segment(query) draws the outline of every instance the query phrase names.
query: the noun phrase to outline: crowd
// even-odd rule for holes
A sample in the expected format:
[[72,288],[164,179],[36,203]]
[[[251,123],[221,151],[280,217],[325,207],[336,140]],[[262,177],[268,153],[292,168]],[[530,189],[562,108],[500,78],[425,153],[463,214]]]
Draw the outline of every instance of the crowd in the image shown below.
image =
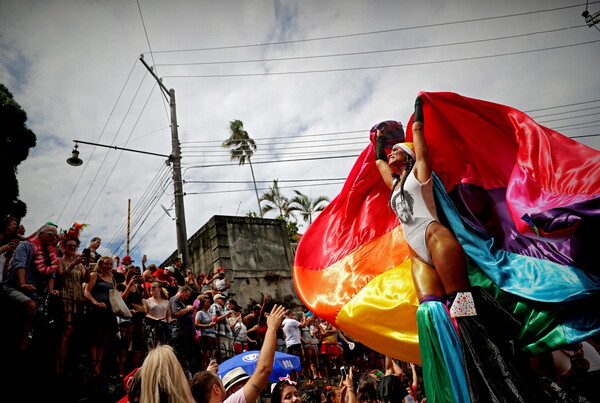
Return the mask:
[[[72,397],[73,401],[106,401],[117,393],[126,394],[120,401],[253,402],[262,397],[270,398],[272,402],[421,402],[427,400],[422,387],[421,366],[397,361],[379,354],[346,335],[302,306],[286,307],[266,296],[245,308],[237,304],[224,268],[204,275],[185,270],[179,258],[171,266],[162,268],[148,262],[145,255],[137,267],[131,257],[104,256],[100,253],[101,239],[95,237],[80,251],[80,224],[60,234],[54,224],[46,223],[28,237],[16,218],[7,217],[2,221],[0,245],[1,308],[6,324],[1,333],[3,385],[21,393],[20,401],[28,401],[28,395]],[[536,357],[532,365],[545,380],[573,386],[561,401],[568,401],[590,385],[600,372],[600,356],[592,343],[585,343],[580,349],[565,347],[565,355]],[[302,360],[301,370],[267,387],[275,351],[296,355]],[[95,393],[70,393],[59,386],[76,387],[73,383],[54,383],[62,376],[66,379],[93,380],[119,386],[101,400],[93,400]],[[260,350],[256,371],[248,375],[239,367],[220,378],[217,374],[219,364],[247,350]],[[120,313],[115,307],[122,303],[127,306]],[[561,367],[552,373],[555,361]]]

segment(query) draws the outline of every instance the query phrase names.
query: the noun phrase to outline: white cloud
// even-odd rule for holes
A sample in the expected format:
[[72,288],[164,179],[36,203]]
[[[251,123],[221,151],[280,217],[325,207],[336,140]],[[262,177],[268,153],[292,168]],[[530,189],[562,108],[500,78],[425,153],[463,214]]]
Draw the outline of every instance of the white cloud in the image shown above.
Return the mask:
[[[63,210],[59,224],[64,228],[78,209],[77,219],[89,222],[83,238],[99,235],[105,242],[122,237],[129,198],[135,206],[149,188],[161,194],[151,182],[164,163],[157,157],[104,149],[83,145],[79,149],[86,165],[75,169],[67,165],[74,139],[120,146],[169,155],[171,146],[168,113],[154,82],[137,58],[143,52],[148,63],[155,61],[167,87],[176,89],[178,121],[185,166],[229,164],[226,152],[217,145],[228,136],[228,122],[239,118],[260,145],[255,161],[268,158],[299,159],[284,153],[299,151],[301,143],[293,144],[288,135],[325,145],[313,134],[364,130],[364,136],[353,146],[337,145],[340,156],[367,144],[368,130],[377,121],[393,119],[405,122],[411,114],[414,97],[420,91],[448,91],[513,106],[524,111],[598,99],[598,43],[509,56],[437,63],[441,61],[569,45],[600,39],[599,31],[583,26],[582,7],[460,24],[444,23],[564,7],[561,1],[507,2],[456,1],[442,5],[437,2],[358,1],[330,2],[314,1],[140,2],[146,31],[135,2],[103,2],[11,0],[0,4],[0,81],[6,84],[29,115],[28,124],[38,136],[38,145],[19,169],[21,196],[30,209],[24,223],[30,230],[46,220],[57,220]],[[191,193],[246,188],[241,192],[191,195],[185,197],[188,232],[190,236],[214,214],[244,214],[257,208],[252,185],[220,184],[186,184],[185,191]],[[176,248],[174,224],[159,207],[172,205],[173,184],[167,184],[152,213],[138,230],[133,246],[146,234],[145,240],[133,255],[147,253],[151,260],[160,261]],[[257,180],[346,177],[354,159],[332,159],[254,165]],[[185,180],[251,180],[248,165],[185,169]],[[430,45],[423,49],[322,58],[205,65],[164,66],[171,63],[204,63],[212,61],[268,59],[365,52]],[[326,73],[246,76],[214,78],[176,77],[180,76],[328,70],[355,69]],[[430,47],[439,44],[484,39],[574,27],[555,32],[458,46]],[[305,193],[335,197],[342,185],[302,188]],[[274,41],[297,41],[285,44],[183,52],[159,52],[186,49],[217,48],[258,44]],[[208,156],[193,158],[191,145],[210,146]],[[597,127],[562,131],[566,136],[598,133]],[[595,120],[590,117],[553,122],[550,127]],[[600,149],[600,139],[593,137],[579,140]],[[361,70],[356,68],[385,65],[408,66]],[[146,34],[155,53],[153,58],[149,55]],[[349,35],[386,30],[390,32],[367,35]],[[357,134],[341,134],[338,138],[358,138]],[[426,24],[429,28],[405,29]]]

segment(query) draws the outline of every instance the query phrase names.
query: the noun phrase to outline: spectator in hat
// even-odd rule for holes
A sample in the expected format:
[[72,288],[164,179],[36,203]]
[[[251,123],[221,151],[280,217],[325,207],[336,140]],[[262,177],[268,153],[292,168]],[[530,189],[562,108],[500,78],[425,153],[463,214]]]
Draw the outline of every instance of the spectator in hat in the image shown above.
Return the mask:
[[9,312],[18,313],[15,318],[16,322],[14,326],[18,329],[16,335],[17,345],[11,346],[3,346],[13,350],[28,350],[28,335],[32,328],[34,316],[39,302],[45,293],[58,295],[59,291],[54,289],[55,280],[59,263],[59,257],[53,245],[58,236],[56,227],[52,225],[44,225],[37,232],[36,236],[20,243],[16,248],[6,275],[3,279],[2,285]]
[[175,269],[171,266],[167,266],[169,267],[166,267],[164,272],[165,274],[165,281],[166,283],[172,286],[176,286],[178,284],[177,283],[174,277]]
[[117,266],[115,270],[116,270],[117,273],[122,274],[124,275],[127,271],[128,267],[132,265],[133,261],[131,257],[127,255],[128,256],[124,256],[121,260],[121,265]]
[[239,367],[233,369],[226,373],[223,379],[223,387],[224,387],[228,397],[230,396],[242,388],[247,382],[251,377],[245,372],[243,368]]
[[213,281],[213,291],[222,295],[227,296],[228,294],[228,290],[231,286],[230,282],[225,276],[225,268],[217,268],[216,273],[217,277]]
[[260,352],[257,362],[255,371],[241,388],[228,397],[222,381],[214,372],[208,371],[201,371],[195,374],[191,381],[191,385],[192,393],[197,403],[219,403],[223,402],[228,403],[255,403],[259,397],[267,382],[273,367],[276,343],[276,331],[280,327],[286,309],[282,306],[274,305],[267,319],[267,330],[263,346]]
[[214,302],[208,311],[213,317],[216,324],[216,331],[218,342],[217,350],[221,362],[224,360],[233,356],[233,333],[227,317],[232,316],[233,312],[225,310],[225,296],[221,294],[216,294],[214,297]]

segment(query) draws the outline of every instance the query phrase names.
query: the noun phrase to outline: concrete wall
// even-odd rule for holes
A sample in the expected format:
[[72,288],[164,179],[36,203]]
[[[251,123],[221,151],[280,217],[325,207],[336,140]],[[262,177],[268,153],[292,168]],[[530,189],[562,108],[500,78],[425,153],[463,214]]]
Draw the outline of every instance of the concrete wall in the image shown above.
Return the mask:
[[[263,296],[268,294],[270,298],[292,304],[300,304],[291,280],[291,271],[293,264],[293,255],[288,236],[285,222],[280,220],[230,216],[214,216],[189,239],[191,267],[195,274],[213,271],[220,267],[226,268],[226,276],[232,283],[230,292],[236,294],[232,297],[243,307],[262,301]],[[162,264],[162,267],[169,266],[176,256],[176,251]]]

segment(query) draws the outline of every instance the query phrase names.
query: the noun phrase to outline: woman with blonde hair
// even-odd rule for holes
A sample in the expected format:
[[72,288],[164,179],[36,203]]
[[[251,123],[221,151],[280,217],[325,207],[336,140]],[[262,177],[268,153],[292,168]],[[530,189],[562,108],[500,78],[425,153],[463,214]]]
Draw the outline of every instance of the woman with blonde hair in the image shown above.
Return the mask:
[[169,303],[169,297],[166,289],[162,288],[159,282],[154,281],[150,285],[150,290],[151,296],[143,301],[143,305],[146,313],[145,324],[148,347],[152,348],[159,344],[163,344],[167,343],[170,331],[169,324],[171,321],[171,315]]
[[111,335],[116,334],[117,324],[117,320],[116,316],[112,311],[109,296],[109,291],[117,286],[112,274],[113,260],[110,256],[103,256],[98,260],[96,268],[90,275],[89,281],[83,289],[84,297],[92,304],[88,313],[88,321],[92,335],[92,344],[90,348],[90,358],[92,362],[92,369],[96,375],[100,374],[105,350],[109,342]]
[[188,380],[172,348],[167,345],[160,345],[155,348],[150,350],[140,369],[141,386],[140,403],[159,403],[163,402],[176,403],[195,403],[194,399],[192,395]]

